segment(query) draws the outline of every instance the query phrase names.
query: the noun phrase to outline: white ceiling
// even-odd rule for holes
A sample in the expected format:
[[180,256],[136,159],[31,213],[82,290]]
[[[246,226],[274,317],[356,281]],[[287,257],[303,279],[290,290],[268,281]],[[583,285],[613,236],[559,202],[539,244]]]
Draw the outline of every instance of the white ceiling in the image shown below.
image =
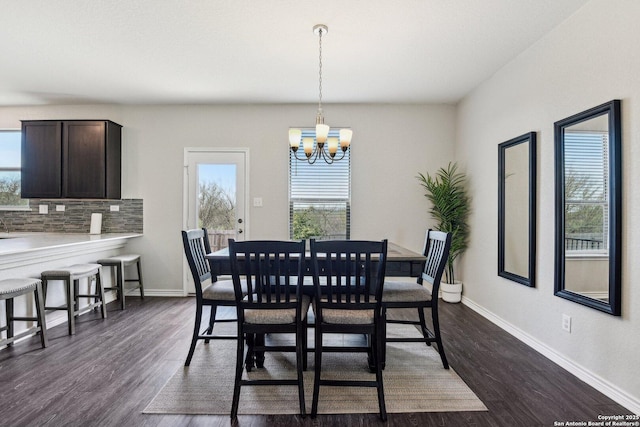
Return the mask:
[[0,105],[113,103],[122,104],[206,103],[281,103],[318,102],[318,38],[311,30],[316,23],[326,24],[330,30],[323,40],[323,102],[377,102],[454,103],[581,7],[589,0],[293,0],[0,0]]

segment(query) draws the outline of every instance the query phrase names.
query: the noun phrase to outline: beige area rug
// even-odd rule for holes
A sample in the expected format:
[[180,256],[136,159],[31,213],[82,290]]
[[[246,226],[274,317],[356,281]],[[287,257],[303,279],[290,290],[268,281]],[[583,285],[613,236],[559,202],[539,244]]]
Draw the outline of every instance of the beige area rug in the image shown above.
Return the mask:
[[[439,355],[434,349],[420,343],[388,343],[387,348],[387,362],[383,375],[386,405],[388,413],[471,411],[487,411],[485,406],[452,369],[443,369]],[[143,412],[157,414],[230,414],[234,377],[236,342],[221,340],[206,345],[199,341],[190,367],[180,367]],[[244,386],[241,390],[239,414],[295,414],[299,412],[297,386]],[[337,387],[321,386],[318,412],[322,414],[378,413],[376,388]],[[375,377],[368,371],[366,353],[323,353],[323,378],[341,378],[370,379]],[[250,378],[295,378],[295,353],[266,353],[265,369],[255,369],[249,374]],[[313,379],[313,355],[309,354],[309,368],[304,374],[305,395],[307,413],[311,411]],[[420,334],[412,325],[388,325],[388,336]]]

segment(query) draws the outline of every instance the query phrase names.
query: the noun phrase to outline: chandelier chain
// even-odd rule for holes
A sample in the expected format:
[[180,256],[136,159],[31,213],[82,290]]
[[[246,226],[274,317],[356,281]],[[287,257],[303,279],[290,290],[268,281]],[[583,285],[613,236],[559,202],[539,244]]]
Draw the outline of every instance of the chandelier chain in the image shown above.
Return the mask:
[[323,32],[321,27],[319,30],[319,108],[321,111],[322,105],[322,32]]

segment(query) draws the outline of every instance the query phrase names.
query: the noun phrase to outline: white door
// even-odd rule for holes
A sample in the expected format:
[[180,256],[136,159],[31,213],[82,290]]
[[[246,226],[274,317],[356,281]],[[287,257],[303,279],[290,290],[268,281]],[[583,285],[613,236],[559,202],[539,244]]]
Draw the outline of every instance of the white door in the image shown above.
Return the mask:
[[[243,240],[248,239],[248,225],[246,212],[248,192],[247,188],[248,178],[248,149],[229,149],[185,148],[185,174],[184,229],[207,228],[212,251],[228,247],[228,239]],[[185,277],[184,289],[189,293],[195,292],[194,286],[186,259],[184,263]]]

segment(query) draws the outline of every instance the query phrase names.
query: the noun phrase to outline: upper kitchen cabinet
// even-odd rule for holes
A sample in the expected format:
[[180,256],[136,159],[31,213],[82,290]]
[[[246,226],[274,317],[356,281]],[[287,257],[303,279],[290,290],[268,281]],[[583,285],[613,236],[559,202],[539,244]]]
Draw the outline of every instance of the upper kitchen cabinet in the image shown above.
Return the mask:
[[46,120],[42,121],[22,121],[22,198],[100,198],[117,199],[121,197],[121,125],[107,120],[92,120],[58,121]]

